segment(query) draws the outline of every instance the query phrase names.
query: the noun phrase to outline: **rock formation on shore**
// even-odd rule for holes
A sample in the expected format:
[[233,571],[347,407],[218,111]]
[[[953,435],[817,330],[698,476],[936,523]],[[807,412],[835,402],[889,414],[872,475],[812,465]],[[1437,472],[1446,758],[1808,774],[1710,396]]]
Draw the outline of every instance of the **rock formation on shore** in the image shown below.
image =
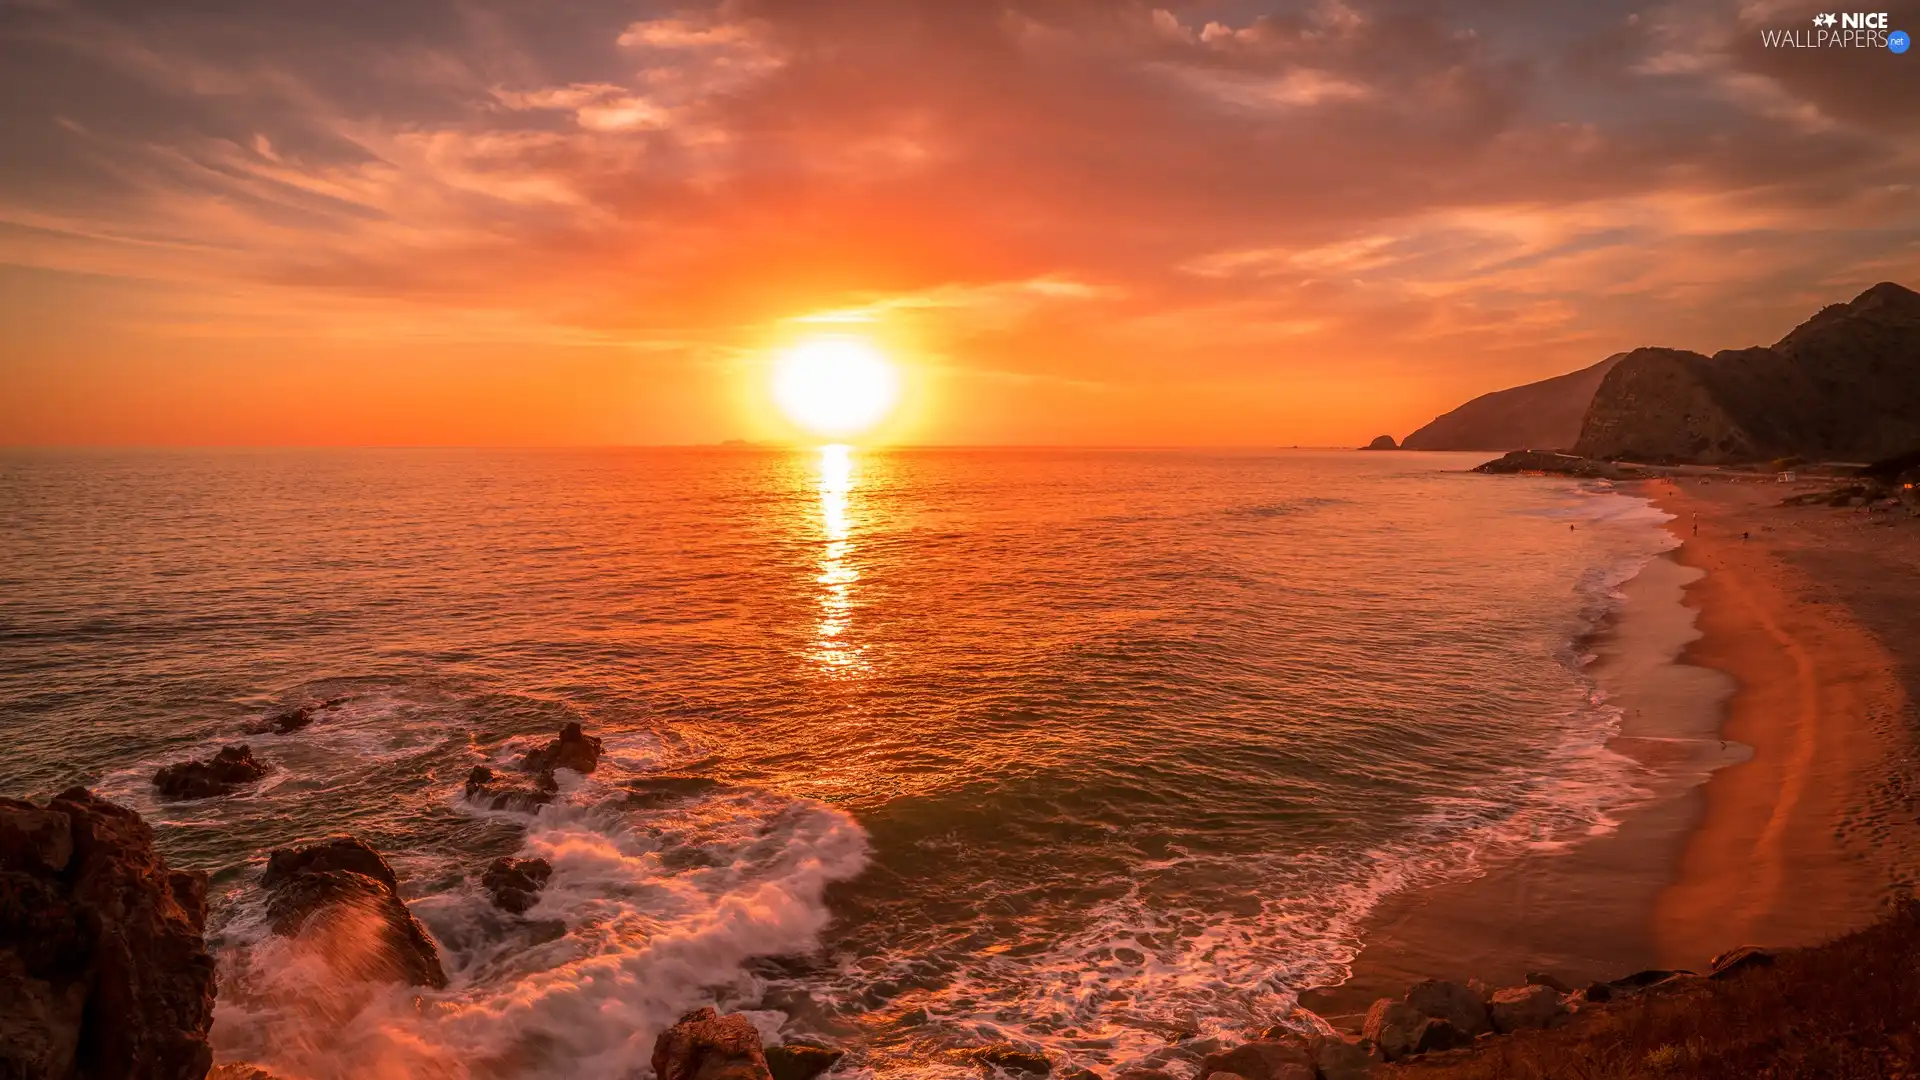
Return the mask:
[[557,737],[544,747],[528,752],[521,765],[528,771],[538,773],[566,767],[582,774],[590,773],[596,768],[602,749],[602,742],[599,738],[585,735],[580,723],[567,723]]
[[270,771],[268,766],[256,760],[248,745],[222,747],[211,759],[186,761],[165,766],[156,772],[153,781],[156,790],[162,799],[179,800],[207,798],[229,794],[236,788],[260,778]]
[[366,982],[399,981],[418,986],[446,987],[447,981],[435,944],[399,897],[397,878],[385,860],[367,844],[350,836],[335,836],[316,844],[273,852],[259,883],[268,892],[267,913],[271,930],[279,936],[303,940],[323,949],[330,963],[343,975]]
[[1375,451],[1388,451],[1400,449],[1391,435],[1381,435],[1376,437],[1363,449]]
[[1644,347],[1626,355],[1603,380],[1584,419],[1575,451],[1583,456],[1660,463],[1727,464],[1799,456],[1817,460],[1871,461],[1920,446],[1920,295],[1889,281],[1873,286],[1848,303],[1828,306],[1771,346],[1723,351],[1710,357],[1682,350]]
[[1581,370],[1532,383],[1484,394],[1439,417],[1406,437],[1399,448],[1409,450],[1470,450],[1503,451],[1521,449],[1549,450],[1570,448],[1580,436],[1583,419],[1603,379],[1626,354],[1622,352]]
[[137,814],[75,787],[42,806],[0,797],[0,1076],[54,1080],[201,1080],[212,1064],[208,1038],[215,996],[215,964],[203,945],[207,879],[203,873],[171,870],[154,849],[152,832]]
[[1548,451],[1533,451],[1521,450],[1507,453],[1500,458],[1475,467],[1473,471],[1492,474],[1537,473],[1603,479],[1618,479],[1639,474],[1639,470],[1605,461],[1596,460],[1575,455]]

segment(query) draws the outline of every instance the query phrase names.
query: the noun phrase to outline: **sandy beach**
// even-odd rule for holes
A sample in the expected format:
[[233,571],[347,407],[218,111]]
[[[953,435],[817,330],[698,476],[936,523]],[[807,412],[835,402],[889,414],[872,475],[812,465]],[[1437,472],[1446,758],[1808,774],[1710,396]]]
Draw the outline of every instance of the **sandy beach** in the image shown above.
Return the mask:
[[1617,827],[1558,854],[1533,855],[1493,866],[1479,878],[1389,898],[1369,919],[1365,947],[1343,986],[1308,994],[1303,1003],[1329,1017],[1349,1017],[1420,977],[1478,978],[1503,986],[1541,969],[1573,980],[1608,977],[1648,966],[1700,968],[1713,954],[1743,943],[1787,946],[1819,942],[1872,921],[1896,889],[1910,885],[1920,841],[1912,784],[1920,691],[1920,519],[1854,509],[1779,506],[1782,497],[1831,485],[1703,473],[1629,487],[1674,516],[1668,527],[1682,543],[1622,587],[1622,608],[1595,646],[1595,680],[1622,712],[1620,734],[1609,746],[1639,764],[1643,798],[1621,814]]

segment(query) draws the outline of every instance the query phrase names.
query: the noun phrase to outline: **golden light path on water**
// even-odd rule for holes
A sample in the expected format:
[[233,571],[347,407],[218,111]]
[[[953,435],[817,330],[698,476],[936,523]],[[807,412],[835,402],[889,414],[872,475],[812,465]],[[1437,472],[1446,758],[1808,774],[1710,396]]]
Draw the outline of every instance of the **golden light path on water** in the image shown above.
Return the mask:
[[853,608],[852,591],[860,576],[852,561],[854,523],[850,497],[855,485],[854,455],[852,447],[841,443],[821,447],[818,484],[822,531],[825,541],[818,564],[820,616],[816,656],[829,671],[851,675],[861,667],[860,649],[846,640]]

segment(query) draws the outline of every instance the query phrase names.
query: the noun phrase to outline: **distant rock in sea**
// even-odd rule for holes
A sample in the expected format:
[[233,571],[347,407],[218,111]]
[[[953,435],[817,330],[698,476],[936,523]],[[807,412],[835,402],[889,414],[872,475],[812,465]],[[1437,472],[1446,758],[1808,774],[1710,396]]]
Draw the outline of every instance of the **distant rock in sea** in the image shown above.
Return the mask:
[[314,845],[274,851],[259,882],[268,893],[267,912],[270,928],[278,936],[300,940],[321,955],[342,975],[366,982],[400,982],[443,989],[448,983],[434,942],[400,899],[395,872],[373,848],[351,836],[335,836]]
[[1584,369],[1529,384],[1484,394],[1441,416],[1406,437],[1400,449],[1426,451],[1560,449],[1571,447],[1580,435],[1583,418],[1602,380],[1627,354],[1621,352]]
[[1377,451],[1400,449],[1391,435],[1381,435],[1376,437],[1363,449]]
[[215,963],[204,948],[207,878],[204,873],[172,870],[155,850],[152,831],[137,814],[75,787],[42,806],[0,797],[0,1076],[30,1078],[98,1077],[202,1080],[213,1063],[208,1039],[215,998]]
[[488,766],[474,766],[465,781],[464,792],[469,800],[493,810],[509,810],[531,814],[554,799],[558,791],[557,781],[550,769],[537,772],[529,783],[501,776]]
[[490,894],[495,906],[516,915],[523,914],[533,906],[540,892],[551,878],[553,866],[543,859],[523,859],[502,857],[493,862],[482,877],[482,885]]
[[1661,463],[1725,464],[1799,456],[1814,460],[1872,461],[1920,446],[1920,294],[1888,281],[1871,287],[1849,303],[1826,307],[1770,347],[1722,351],[1710,357],[1683,350],[1644,347],[1625,356],[1602,381],[1585,418],[1574,452],[1587,457]]
[[602,742],[599,738],[585,735],[580,723],[568,723],[563,728],[558,737],[542,748],[529,752],[523,760],[523,768],[538,773],[566,767],[582,774],[590,773],[596,768],[602,749]]
[[181,762],[165,766],[157,771],[153,780],[155,789],[163,799],[176,800],[200,799],[228,794],[238,787],[263,777],[270,771],[268,766],[256,760],[248,745],[222,747],[211,759]]
[[347,697],[337,697],[311,703],[283,711],[249,726],[245,729],[247,734],[289,734],[309,726],[324,712],[335,708],[347,701]]

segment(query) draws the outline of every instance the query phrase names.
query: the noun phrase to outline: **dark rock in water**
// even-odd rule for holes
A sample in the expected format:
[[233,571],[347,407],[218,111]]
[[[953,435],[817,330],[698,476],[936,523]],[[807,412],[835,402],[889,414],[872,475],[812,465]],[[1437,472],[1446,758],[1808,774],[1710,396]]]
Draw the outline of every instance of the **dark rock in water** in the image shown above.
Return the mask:
[[337,836],[315,845],[273,852],[260,882],[268,892],[267,915],[274,934],[308,942],[323,950],[331,966],[353,979],[371,982],[405,982],[412,985],[444,988],[447,980],[432,939],[399,898],[396,875],[380,855],[355,837]]
[[1105,1080],[1103,1074],[1093,1069],[1082,1067],[1076,1067],[1061,1074],[1061,1080]]
[[1724,980],[1744,970],[1773,966],[1775,958],[1771,952],[1752,946],[1741,946],[1713,958],[1708,978],[1714,980]]
[[968,1051],[966,1056],[975,1062],[1009,1072],[1042,1075],[1051,1071],[1051,1061],[1043,1054],[1023,1049],[1010,1043],[996,1043]]
[[540,892],[551,877],[553,867],[543,859],[519,859],[503,857],[495,860],[483,875],[482,884],[491,893],[495,906],[514,914],[523,914],[534,905]]
[[0,1077],[201,1080],[213,1063],[208,1037],[215,995],[215,967],[203,944],[207,879],[203,873],[171,870],[154,850],[152,832],[137,814],[75,787],[42,806],[0,797]]
[[820,1045],[801,1042],[790,1042],[780,1046],[764,1048],[764,1055],[773,1080],[812,1080],[830,1070],[844,1055],[844,1051]]
[[1500,458],[1475,467],[1474,472],[1494,474],[1538,473],[1602,479],[1618,479],[1639,474],[1638,470],[1608,462],[1554,452],[1522,450],[1510,452]]
[[712,1007],[705,1007],[683,1017],[658,1037],[650,1060],[657,1080],[770,1080],[771,1076],[758,1032],[747,1018],[737,1013],[720,1017]]
[[1561,994],[1573,993],[1575,988],[1549,973],[1539,972],[1528,972],[1525,976],[1525,984],[1532,985],[1546,986]]
[[1197,1075],[1203,1078],[1217,1072],[1233,1074],[1248,1080],[1277,1080],[1289,1066],[1298,1065],[1313,1069],[1313,1058],[1303,1043],[1293,1041],[1257,1040],[1221,1052],[1207,1055],[1202,1061]]
[[1364,449],[1375,451],[1396,450],[1400,448],[1391,435],[1381,435],[1374,438]]
[[281,712],[249,726],[245,729],[248,734],[288,734],[307,727],[317,719],[321,713],[334,708],[350,699],[342,696],[318,702],[314,702]]
[[372,878],[390,890],[398,892],[397,878],[390,866],[379,853],[356,837],[336,835],[314,844],[299,848],[277,850],[271,853],[261,880],[262,887],[272,891],[299,874],[309,872],[348,871]]
[[559,768],[568,768],[583,774],[592,772],[597,765],[602,749],[602,741],[596,737],[586,736],[579,723],[568,723],[561,731],[558,737],[544,747],[528,752],[523,761],[523,768],[536,773]]
[[1155,1069],[1132,1069],[1123,1071],[1116,1075],[1115,1080],[1175,1080],[1171,1073]]
[[1446,1020],[1469,1038],[1493,1029],[1486,1002],[1482,996],[1466,986],[1442,980],[1427,979],[1414,984],[1405,995],[1406,1003],[1424,1015]]
[[558,785],[550,769],[536,774],[530,784],[501,776],[486,766],[475,766],[469,773],[465,783],[465,793],[468,799],[494,810],[506,810],[530,813],[551,802],[557,794]]
[[177,800],[196,799],[225,795],[240,786],[258,779],[270,772],[269,767],[254,758],[249,747],[244,745],[223,747],[213,758],[202,761],[188,761],[165,766],[156,772],[153,783],[161,798]]

